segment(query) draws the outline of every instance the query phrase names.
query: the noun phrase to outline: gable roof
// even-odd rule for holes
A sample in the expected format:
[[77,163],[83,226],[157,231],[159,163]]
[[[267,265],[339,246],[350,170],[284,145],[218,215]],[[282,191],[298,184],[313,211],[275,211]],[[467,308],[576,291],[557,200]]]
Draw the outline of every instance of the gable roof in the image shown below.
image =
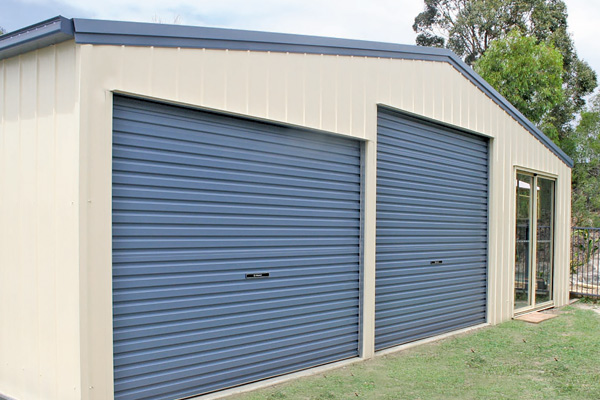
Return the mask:
[[573,167],[573,160],[546,136],[530,121],[454,53],[446,49],[357,40],[217,28],[98,20],[73,18],[69,19],[59,16],[52,19],[0,36],[0,60],[72,39],[81,44],[146,46],[241,50],[299,53],[388,58],[448,62],[482,91],[565,163],[569,167]]

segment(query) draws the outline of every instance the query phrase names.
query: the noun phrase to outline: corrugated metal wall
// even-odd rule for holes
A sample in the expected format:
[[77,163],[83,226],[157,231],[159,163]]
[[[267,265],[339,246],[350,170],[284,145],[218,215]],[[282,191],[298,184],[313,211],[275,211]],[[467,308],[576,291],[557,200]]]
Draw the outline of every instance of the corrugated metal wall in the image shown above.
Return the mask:
[[376,316],[375,348],[382,349],[486,322],[487,262],[488,244],[487,235],[488,211],[488,139],[443,127],[392,111],[380,108],[378,123],[376,297]]
[[514,184],[516,168],[547,174],[557,179],[557,210],[555,303],[562,306],[568,302],[569,229],[570,221],[570,169],[449,64],[411,60],[257,52],[141,47],[75,45],[70,42],[0,61],[1,110],[0,138],[0,316],[13,321],[13,329],[0,331],[0,383],[6,394],[30,398],[75,398],[106,399],[113,393],[111,244],[112,90],[120,91],[330,131],[344,135],[366,139],[364,166],[365,188],[364,213],[363,356],[373,355],[375,271],[376,104],[384,104],[470,129],[491,137],[490,145],[489,322],[497,323],[513,316],[514,246]]
[[[208,392],[358,355],[359,331],[360,203],[360,148],[359,141],[120,97],[115,98],[113,149],[113,291],[115,394],[116,399],[173,399]],[[262,278],[251,278],[255,274],[269,274]]]
[[0,62],[0,189],[0,325],[0,393],[19,399],[40,400],[80,399],[81,395],[80,377],[79,306],[79,194],[78,59],[76,46],[72,42],[49,47]]
[[556,305],[564,305],[568,299],[567,283],[570,212],[570,169],[483,93],[448,64],[431,62],[392,59],[254,52],[141,47],[82,45],[81,114],[82,156],[81,197],[90,201],[81,225],[82,269],[88,272],[83,288],[92,300],[85,312],[90,318],[83,322],[83,345],[84,381],[85,387],[94,386],[89,398],[106,399],[112,392],[112,316],[110,263],[111,235],[111,137],[112,105],[110,91],[116,90],[315,128],[366,139],[364,230],[364,356],[372,355],[374,327],[376,138],[378,103],[413,112],[490,136],[490,173],[489,292],[488,319],[493,324],[512,317],[514,266],[514,170],[516,166],[543,172],[557,177]]

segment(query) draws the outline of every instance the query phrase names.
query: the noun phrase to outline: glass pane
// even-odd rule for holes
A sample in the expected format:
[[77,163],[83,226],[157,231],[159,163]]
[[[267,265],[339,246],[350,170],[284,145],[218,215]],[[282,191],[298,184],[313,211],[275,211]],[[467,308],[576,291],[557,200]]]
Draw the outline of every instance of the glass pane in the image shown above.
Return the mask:
[[553,230],[554,208],[554,181],[549,180],[537,177],[537,227],[536,250],[536,282],[535,300],[536,304],[552,300],[553,251]]
[[533,178],[532,176],[517,174],[516,189],[517,196],[516,201],[516,245],[515,268],[515,309],[525,307],[531,304],[528,285],[530,272],[530,243],[531,231],[530,227],[531,205],[531,190]]

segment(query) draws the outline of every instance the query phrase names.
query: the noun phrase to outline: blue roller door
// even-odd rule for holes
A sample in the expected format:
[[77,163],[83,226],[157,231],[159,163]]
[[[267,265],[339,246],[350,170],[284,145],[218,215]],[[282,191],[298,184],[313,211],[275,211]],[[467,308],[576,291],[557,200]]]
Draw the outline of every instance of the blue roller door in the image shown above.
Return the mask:
[[358,354],[360,226],[360,149],[357,141],[284,127],[117,96],[114,104],[113,141],[113,277],[114,369],[115,399],[173,399],[205,393],[354,356]]
[[488,139],[381,108],[378,119],[376,290],[376,350],[486,322],[487,264]]

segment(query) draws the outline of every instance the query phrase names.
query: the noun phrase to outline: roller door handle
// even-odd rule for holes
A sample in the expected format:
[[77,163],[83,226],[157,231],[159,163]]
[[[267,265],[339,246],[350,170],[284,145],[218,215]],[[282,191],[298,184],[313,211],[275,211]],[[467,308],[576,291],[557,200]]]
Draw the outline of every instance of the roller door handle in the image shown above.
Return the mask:
[[443,260],[433,260],[435,261],[431,261],[430,264],[433,265],[442,264],[443,262]]
[[256,279],[267,278],[271,275],[268,273],[249,273],[247,274],[246,275],[246,279]]

